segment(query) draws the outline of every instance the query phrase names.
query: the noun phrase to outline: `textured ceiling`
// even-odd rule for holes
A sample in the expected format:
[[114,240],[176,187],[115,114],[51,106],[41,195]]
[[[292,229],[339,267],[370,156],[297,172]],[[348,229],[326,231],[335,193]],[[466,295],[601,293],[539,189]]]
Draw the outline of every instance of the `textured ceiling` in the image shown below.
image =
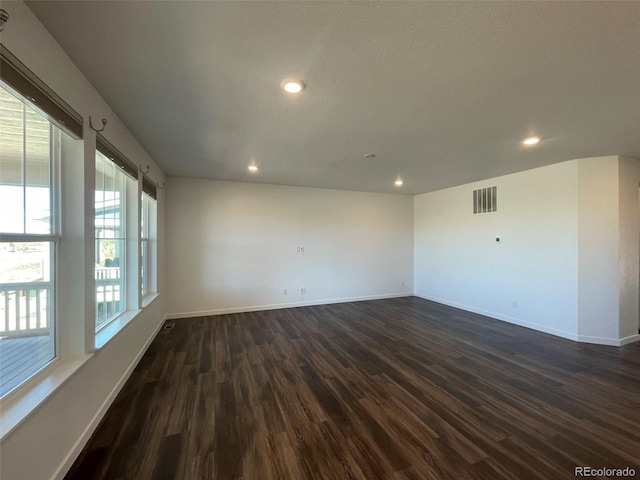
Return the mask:
[[[576,158],[614,154],[640,156],[640,2],[126,2],[88,2],[28,1],[28,5],[167,174],[198,177],[381,192],[420,193]],[[280,90],[280,80],[291,76],[303,79],[308,88],[295,98]],[[518,142],[532,132],[544,138],[537,148],[524,149]],[[261,170],[253,175],[245,168],[254,160]],[[392,184],[399,175],[406,183],[399,189]],[[373,159],[362,158],[367,151],[378,155]]]

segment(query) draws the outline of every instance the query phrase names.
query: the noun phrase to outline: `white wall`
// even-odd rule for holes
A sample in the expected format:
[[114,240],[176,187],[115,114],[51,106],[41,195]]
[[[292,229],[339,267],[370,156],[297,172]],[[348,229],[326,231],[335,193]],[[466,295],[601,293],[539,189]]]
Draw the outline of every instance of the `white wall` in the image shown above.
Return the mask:
[[[415,291],[418,296],[569,338],[576,339],[577,329],[578,260],[577,249],[577,186],[578,165],[576,160],[547,167],[416,196],[415,201]],[[498,212],[473,215],[472,190],[497,185]],[[503,238],[502,244],[494,241],[499,235]]]
[[613,156],[584,159],[579,160],[579,341],[618,345],[638,340],[639,245],[640,216],[638,202],[638,188],[640,180],[640,162],[636,159]]
[[[639,226],[638,185],[640,181],[640,162],[635,159],[611,156],[575,160],[415,197],[415,293],[419,296],[578,341],[612,345],[620,345],[638,340]],[[498,212],[472,215],[472,190],[489,186],[498,186]],[[503,243],[495,243],[496,236],[503,236]]]
[[619,338],[623,339],[636,336],[638,332],[639,302],[638,294],[640,279],[640,258],[639,254],[640,234],[640,212],[638,206],[638,201],[640,178],[640,160],[620,156],[619,170],[620,240],[620,259],[619,263],[620,293],[620,323]]
[[[601,339],[618,338],[619,292],[619,203],[618,184],[619,180],[618,157],[580,159],[579,170],[579,295],[579,334],[582,340],[595,342]],[[634,223],[637,229],[637,218]]]
[[[168,313],[176,317],[212,313],[270,308],[287,305],[319,303],[353,299],[377,298],[402,294],[409,295],[413,292],[413,200],[411,196],[380,194],[170,177],[167,186],[167,219],[170,229],[167,241],[168,281]],[[301,296],[299,288],[306,288],[307,294]],[[304,253],[297,253],[298,246],[304,247]]]
[[[412,293],[414,226],[412,197],[175,178],[167,185],[168,207],[165,218],[163,192],[159,196],[159,250],[160,290],[171,293],[169,311],[178,314],[252,308]],[[577,230],[578,166],[574,161],[559,165],[415,197],[415,289],[418,294],[566,336],[578,331],[578,237]],[[37,480],[63,476],[160,324],[166,309],[164,293],[116,338],[92,358],[8,436],[0,444],[0,477],[4,480]],[[105,137],[136,163],[151,165],[150,177],[162,183],[162,172],[23,2],[3,2],[2,7],[10,12],[10,20],[1,36],[2,43],[85,118],[109,118]],[[631,245],[638,251],[637,234],[631,228],[621,233],[622,276],[631,280],[618,291],[622,317],[617,336],[632,332],[631,316],[637,315],[637,300],[627,293],[637,286],[637,265],[623,263],[632,260]],[[494,215],[470,215],[471,192],[474,187],[498,185],[501,211]],[[620,220],[624,223],[637,212],[625,207],[632,184],[622,180],[635,166],[620,164]],[[168,234],[169,275],[165,278],[164,218],[171,225]],[[598,334],[596,321],[584,334]],[[307,287],[307,294],[301,300],[298,288]],[[496,234],[505,237],[502,245],[494,242]],[[305,255],[296,253],[296,246],[305,246]],[[634,177],[634,196],[636,201],[638,180]],[[85,141],[94,142],[90,133]]]
[[[0,447],[0,479],[5,480],[41,480],[64,474],[88,437],[135,362],[161,323],[164,315],[164,295],[160,296],[99,353],[95,354],[46,401],[2,440]],[[87,120],[90,114],[95,121],[105,117],[109,122],[104,136],[137,164],[152,166],[150,176],[159,182],[163,181],[162,172],[89,83],[24,3],[3,1],[1,6],[9,12],[10,18],[1,35],[2,43],[49,86]],[[164,269],[162,227],[159,233],[159,265],[161,287]],[[81,234],[82,224],[68,221],[67,226],[74,229],[74,234]],[[164,199],[160,190],[158,205],[159,215],[163,219]],[[89,144],[95,142],[92,133],[84,137]],[[74,318],[76,325],[83,325],[84,318]],[[67,232],[63,232],[63,243],[78,240],[65,238]],[[92,225],[93,217],[85,219],[85,224]],[[62,310],[78,314],[78,309]],[[93,162],[92,157],[85,157],[85,162]],[[77,289],[84,288],[79,281]]]

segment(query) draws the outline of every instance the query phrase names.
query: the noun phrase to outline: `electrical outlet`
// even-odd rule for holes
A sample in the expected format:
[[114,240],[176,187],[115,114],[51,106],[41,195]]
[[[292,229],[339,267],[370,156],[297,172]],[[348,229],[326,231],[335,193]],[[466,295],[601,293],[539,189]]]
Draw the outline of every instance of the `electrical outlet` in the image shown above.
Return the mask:
[[403,280],[401,283],[402,288],[403,287],[405,286],[405,282]]
[[283,291],[283,295],[287,295],[288,292],[287,289],[284,289]]
[[517,301],[513,301],[512,306],[514,308],[518,308],[518,303]]
[[301,288],[300,291],[301,294],[306,294],[306,288]]

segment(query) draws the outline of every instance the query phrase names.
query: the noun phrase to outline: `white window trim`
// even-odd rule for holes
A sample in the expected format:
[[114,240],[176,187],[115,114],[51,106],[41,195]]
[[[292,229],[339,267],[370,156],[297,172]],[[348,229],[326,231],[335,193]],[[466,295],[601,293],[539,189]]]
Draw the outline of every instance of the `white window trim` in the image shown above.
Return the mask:
[[95,336],[95,346],[96,350],[100,350],[114,338],[142,312],[142,310],[126,310],[118,316],[110,321],[97,332]]
[[142,298],[142,307],[143,309],[149,307],[154,300],[159,297],[159,293],[157,292],[150,292]]

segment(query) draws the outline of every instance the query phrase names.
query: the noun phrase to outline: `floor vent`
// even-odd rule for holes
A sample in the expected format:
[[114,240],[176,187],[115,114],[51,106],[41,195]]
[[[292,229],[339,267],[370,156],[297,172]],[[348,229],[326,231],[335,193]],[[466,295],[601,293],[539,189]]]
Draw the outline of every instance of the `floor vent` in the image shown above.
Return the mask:
[[497,211],[497,186],[474,190],[473,193],[473,214],[494,212]]

